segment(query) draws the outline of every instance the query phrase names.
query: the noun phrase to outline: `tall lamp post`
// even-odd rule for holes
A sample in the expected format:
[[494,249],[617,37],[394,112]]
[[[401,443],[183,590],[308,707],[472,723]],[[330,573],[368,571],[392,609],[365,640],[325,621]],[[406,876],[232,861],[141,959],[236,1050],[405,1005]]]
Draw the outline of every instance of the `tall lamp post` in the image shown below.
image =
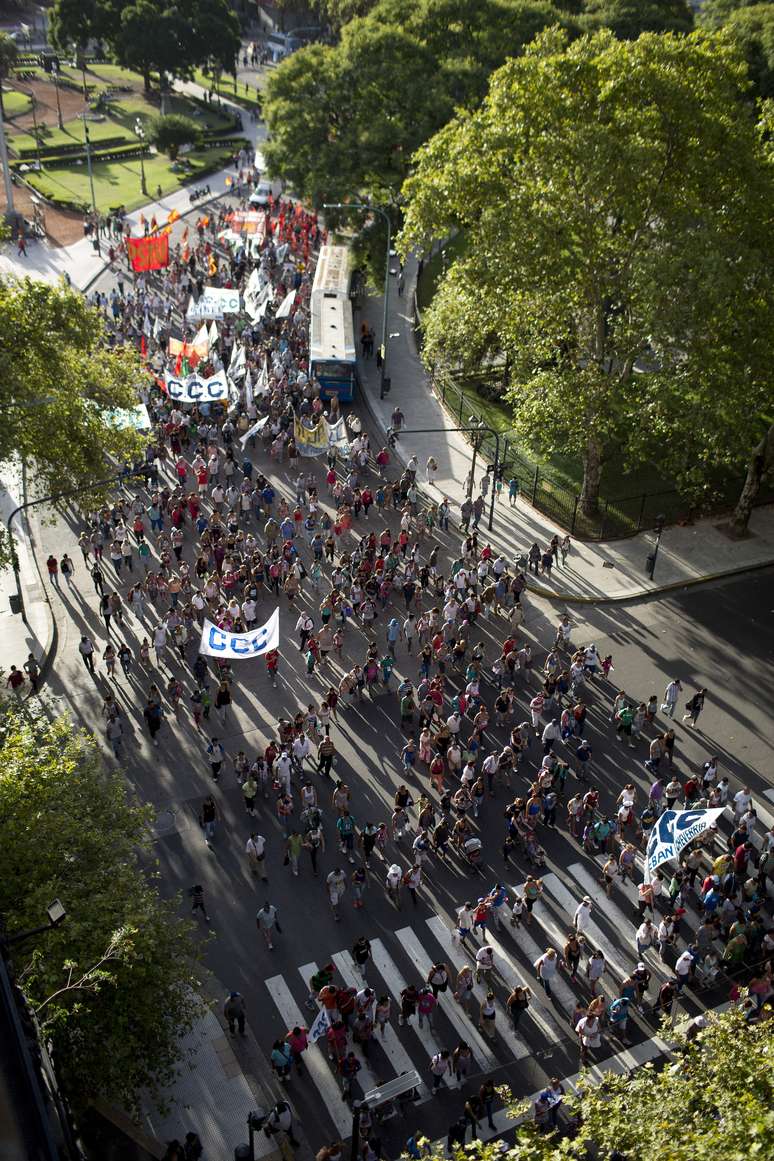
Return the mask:
[[384,399],[386,392],[386,374],[387,352],[389,336],[387,326],[389,291],[391,242],[391,222],[386,210],[381,207],[373,206],[365,202],[350,202],[348,203],[325,203],[323,208],[349,212],[354,211],[379,214],[385,222],[387,234],[383,302],[382,335],[380,379],[380,399]]
[[148,195],[144,165],[145,129],[141,120],[138,116],[135,123],[135,133],[140,141],[141,145],[140,162],[141,160],[141,192],[144,196]]
[[59,89],[59,64],[58,59],[54,59],[52,63],[52,74],[54,81],[56,98],[58,125],[59,129],[63,131],[63,121]]
[[653,552],[648,554],[646,558],[646,571],[651,581],[653,580],[658,553],[666,518],[664,514],[659,514],[656,518],[655,526],[656,530],[656,537]]
[[88,173],[94,222],[95,237],[94,246],[97,255],[101,256],[99,228],[99,219],[97,209],[94,184],[91,151],[91,146],[87,120],[87,110],[83,115],[84,136],[86,152]]
[[483,438],[484,431],[487,430],[481,419],[476,423],[474,415],[469,417],[470,429],[472,435],[471,441],[473,452],[470,471],[467,483],[467,498],[471,499],[473,494],[475,483],[475,471],[477,454],[480,448]]

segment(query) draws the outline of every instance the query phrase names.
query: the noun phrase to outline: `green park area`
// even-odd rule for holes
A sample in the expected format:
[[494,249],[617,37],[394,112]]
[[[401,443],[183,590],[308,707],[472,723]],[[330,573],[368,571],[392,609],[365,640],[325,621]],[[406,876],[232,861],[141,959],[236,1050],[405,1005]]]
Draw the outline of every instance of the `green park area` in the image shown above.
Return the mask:
[[11,120],[30,111],[31,105],[31,98],[26,94],[14,89],[10,89],[3,86],[3,107],[6,119]]
[[[157,155],[145,158],[144,165],[149,196],[143,195],[141,189],[140,160],[137,156],[126,160],[98,161],[93,164],[93,177],[96,202],[101,211],[106,212],[112,207],[123,206],[130,211],[156,197],[159,185],[164,197],[178,188],[184,181],[195,184],[196,179],[226,166],[233,149],[214,147],[186,154],[187,167],[184,173],[174,169],[173,164],[166,156]],[[91,198],[87,165],[81,161],[67,165],[44,167],[40,173],[29,173],[26,178],[42,195],[50,200],[75,206],[89,207]]]
[[135,128],[139,120],[147,137],[144,161],[147,190],[152,198],[160,187],[164,195],[225,165],[234,150],[234,140],[239,131],[234,118],[218,105],[177,93],[164,94],[164,113],[187,117],[199,127],[199,141],[177,164],[148,146],[152,121],[160,114],[159,93],[147,94],[140,74],[110,63],[89,63],[85,74],[63,63],[59,75],[59,98],[63,112],[63,126],[58,127],[56,90],[52,79],[37,67],[20,69],[17,90],[12,75],[4,92],[7,116],[31,110],[31,99],[27,90],[35,85],[37,130],[27,117],[23,126],[10,122],[6,131],[12,166],[44,197],[65,208],[86,209],[91,203],[83,115],[84,80],[89,99],[88,132],[91,149],[95,198],[102,213],[120,204],[131,210],[149,199],[141,191],[140,141]]

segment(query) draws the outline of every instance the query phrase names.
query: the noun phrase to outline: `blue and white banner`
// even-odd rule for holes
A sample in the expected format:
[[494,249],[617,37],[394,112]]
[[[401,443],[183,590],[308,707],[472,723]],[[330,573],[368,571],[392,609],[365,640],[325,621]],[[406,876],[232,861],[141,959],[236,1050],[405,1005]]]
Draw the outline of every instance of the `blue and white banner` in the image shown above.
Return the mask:
[[724,812],[724,808],[687,810],[681,811],[665,810],[659,817],[650,833],[646,852],[645,867],[645,880],[649,882],[653,874],[664,863],[678,859],[683,849],[713,826]]
[[266,623],[259,628],[243,633],[235,633],[222,629],[205,619],[203,626],[199,652],[204,655],[231,660],[238,660],[263,654],[277,647],[279,642],[279,608],[277,608]]
[[321,1008],[311,1026],[308,1033],[309,1040],[313,1043],[327,1035],[328,1030],[331,1026],[331,1019],[326,1008]]
[[194,374],[182,378],[166,373],[165,378],[166,390],[170,398],[178,402],[189,403],[204,403],[227,399],[229,395],[229,388],[226,373],[222,370],[207,378]]

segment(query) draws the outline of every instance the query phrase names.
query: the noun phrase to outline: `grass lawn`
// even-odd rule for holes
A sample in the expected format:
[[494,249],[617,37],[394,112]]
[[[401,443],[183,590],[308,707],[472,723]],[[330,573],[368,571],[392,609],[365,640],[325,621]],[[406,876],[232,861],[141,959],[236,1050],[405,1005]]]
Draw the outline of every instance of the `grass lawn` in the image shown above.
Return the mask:
[[[214,108],[205,110],[181,94],[172,94],[167,99],[166,104],[167,112],[186,116],[192,119],[201,129],[215,132],[229,131],[232,123],[231,118]],[[134,126],[138,117],[146,123],[160,113],[158,107],[144,98],[141,94],[124,96],[109,103],[108,109],[109,115],[113,122],[129,132],[134,140]]]
[[31,107],[31,98],[25,93],[12,89],[3,89],[3,103],[6,119],[12,119],[29,111]]
[[[159,110],[139,94],[111,102],[104,121],[88,122],[91,142],[95,147],[105,140],[120,139],[126,143],[135,143],[137,139],[133,128],[138,117],[147,123]],[[190,117],[203,129],[214,131],[229,130],[231,123],[230,118],[214,109],[204,111],[184,96],[172,95],[168,102],[169,112],[179,113]],[[41,143],[46,148],[76,144],[83,145],[83,122],[77,118],[66,122],[60,131],[55,123],[47,126],[47,131]],[[26,133],[9,133],[9,144],[12,150],[34,149],[35,143],[33,135]]]
[[[93,167],[95,194],[98,208],[105,213],[112,207],[123,205],[130,211],[144,204],[151,198],[155,198],[157,186],[161,186],[163,196],[171,193],[181,185],[181,174],[173,172],[168,158],[158,156],[145,159],[146,179],[149,197],[141,194],[139,158],[126,161],[96,162]],[[41,173],[28,173],[27,178],[44,196],[57,200],[90,205],[90,192],[87,167],[85,163],[80,166],[63,166],[48,169],[44,167]],[[220,148],[189,153],[186,158],[191,162],[195,182],[195,173],[207,168],[222,158],[224,167],[231,155],[229,151]]]
[[[41,145],[47,148],[76,145],[84,146],[83,122],[77,118],[65,122],[62,131],[55,124],[47,126],[47,131],[41,139]],[[123,126],[109,119],[102,122],[88,122],[90,142],[95,146],[103,141],[120,138],[126,143],[136,141],[134,134],[126,131]],[[35,137],[28,133],[9,134],[8,142],[11,149],[18,150],[24,149],[35,150]]]

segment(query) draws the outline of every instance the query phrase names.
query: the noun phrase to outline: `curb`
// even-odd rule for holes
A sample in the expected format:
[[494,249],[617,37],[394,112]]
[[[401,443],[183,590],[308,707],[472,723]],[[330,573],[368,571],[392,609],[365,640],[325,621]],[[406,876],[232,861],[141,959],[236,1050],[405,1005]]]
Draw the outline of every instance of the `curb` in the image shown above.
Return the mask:
[[628,601],[639,600],[683,589],[692,588],[719,580],[755,572],[774,566],[774,558],[763,561],[695,577],[690,577],[650,589],[639,589],[631,593],[607,597],[585,596],[548,590],[528,583],[527,591],[544,599],[572,604],[620,604]]

